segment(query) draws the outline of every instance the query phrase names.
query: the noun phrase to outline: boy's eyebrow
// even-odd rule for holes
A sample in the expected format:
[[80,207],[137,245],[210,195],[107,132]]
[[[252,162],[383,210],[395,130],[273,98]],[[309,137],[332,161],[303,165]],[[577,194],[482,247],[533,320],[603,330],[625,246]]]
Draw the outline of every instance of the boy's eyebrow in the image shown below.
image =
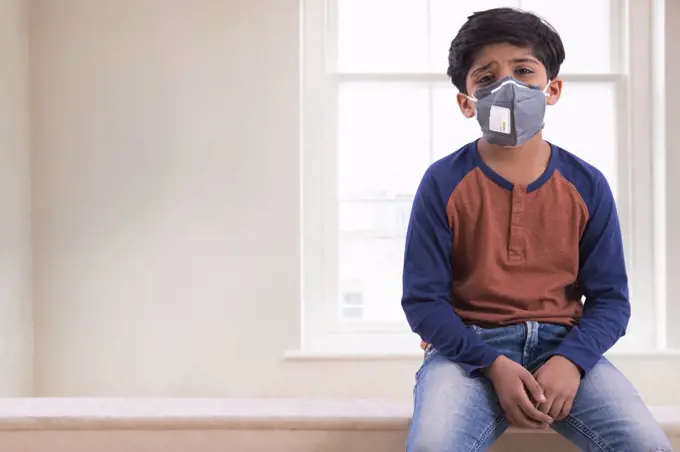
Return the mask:
[[488,70],[494,63],[495,62],[491,62],[483,66],[481,66],[475,69],[471,72],[471,75],[473,75],[479,72],[482,72]]
[[540,64],[538,60],[532,57],[523,57],[519,58],[516,58],[511,60],[512,63],[531,63]]
[[[537,59],[532,57],[527,56],[525,57],[521,57],[510,60],[511,63],[528,63],[541,64]],[[491,68],[495,62],[491,62],[487,64],[479,67],[475,69],[471,72],[471,75],[481,72],[485,71]]]

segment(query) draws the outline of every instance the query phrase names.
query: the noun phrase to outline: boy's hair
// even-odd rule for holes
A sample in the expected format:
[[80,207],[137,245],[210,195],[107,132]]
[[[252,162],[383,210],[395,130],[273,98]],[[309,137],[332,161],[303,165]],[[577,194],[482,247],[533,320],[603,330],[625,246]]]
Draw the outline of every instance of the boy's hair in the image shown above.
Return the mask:
[[565,51],[561,38],[554,28],[546,21],[535,14],[512,8],[497,8],[475,13],[468,17],[467,22],[463,25],[451,44],[448,57],[449,65],[447,74],[460,92],[466,93],[466,78],[474,59],[479,51],[487,45],[502,43],[506,43],[521,47],[530,48],[537,59],[542,62],[546,69],[549,80],[556,78],[565,57]]

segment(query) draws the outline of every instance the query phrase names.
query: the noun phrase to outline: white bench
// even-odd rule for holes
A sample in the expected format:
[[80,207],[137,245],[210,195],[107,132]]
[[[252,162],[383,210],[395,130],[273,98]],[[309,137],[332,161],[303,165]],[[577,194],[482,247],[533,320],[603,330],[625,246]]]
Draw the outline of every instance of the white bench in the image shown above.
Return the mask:
[[[231,450],[246,452],[262,450],[275,451],[357,451],[383,452],[402,450],[411,413],[411,403],[372,400],[336,401],[273,399],[0,399],[0,450],[28,452],[104,452],[123,450],[129,452],[159,450],[167,452],[200,450],[204,452]],[[544,450],[549,447],[558,450],[573,450],[549,431],[526,431],[511,429],[493,450]],[[670,437],[680,445],[680,407],[653,407],[652,411]]]

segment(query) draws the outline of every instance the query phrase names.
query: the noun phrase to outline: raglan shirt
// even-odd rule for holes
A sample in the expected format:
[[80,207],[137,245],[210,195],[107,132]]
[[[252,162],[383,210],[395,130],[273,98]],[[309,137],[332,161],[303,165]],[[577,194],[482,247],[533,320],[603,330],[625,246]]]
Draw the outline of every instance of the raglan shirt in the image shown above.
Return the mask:
[[475,142],[431,165],[424,176],[415,197],[407,233],[404,264],[402,305],[412,330],[445,357],[460,364],[472,375],[493,363],[500,353],[477,336],[469,326],[496,327],[532,321],[570,326],[570,331],[554,353],[568,358],[586,374],[625,332],[630,314],[627,277],[619,222],[612,192],[604,176],[594,167],[557,146],[551,146],[551,156],[545,173],[527,186],[513,184],[496,173],[483,162]]

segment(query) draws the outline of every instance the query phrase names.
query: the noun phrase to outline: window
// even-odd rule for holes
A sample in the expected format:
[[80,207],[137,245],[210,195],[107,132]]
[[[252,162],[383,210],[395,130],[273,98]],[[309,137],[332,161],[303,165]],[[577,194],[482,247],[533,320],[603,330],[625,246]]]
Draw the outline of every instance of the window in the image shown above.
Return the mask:
[[655,204],[652,175],[654,153],[651,117],[653,109],[651,10],[646,2],[618,0],[573,0],[569,8],[540,0],[327,0],[303,1],[303,197],[304,351],[326,353],[406,353],[417,350],[418,342],[408,329],[400,304],[404,241],[413,195],[428,164],[480,136],[478,124],[461,116],[455,98],[457,92],[446,76],[448,46],[470,13],[497,6],[513,6],[538,13],[554,25],[564,40],[567,56],[559,77],[565,81],[561,102],[547,110],[545,137],[597,166],[608,178],[617,199],[627,255],[634,315],[627,336],[616,346],[620,350],[646,350],[665,347],[664,301],[656,290],[663,261],[653,222]]

